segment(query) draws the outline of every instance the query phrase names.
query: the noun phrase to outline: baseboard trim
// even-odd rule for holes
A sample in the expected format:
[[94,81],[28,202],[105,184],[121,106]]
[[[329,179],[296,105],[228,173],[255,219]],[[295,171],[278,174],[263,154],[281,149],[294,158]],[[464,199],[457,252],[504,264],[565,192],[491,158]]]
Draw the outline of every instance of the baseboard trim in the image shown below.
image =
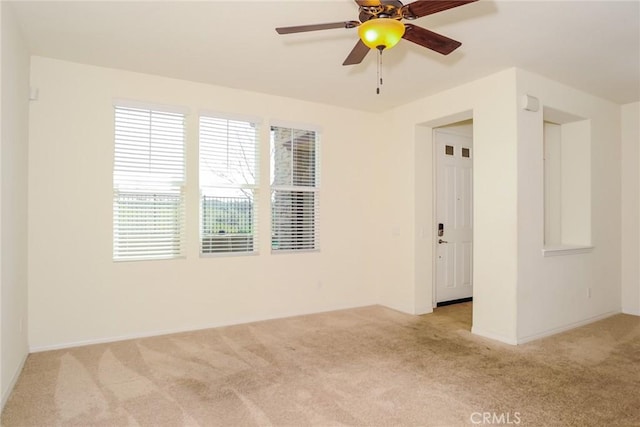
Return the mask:
[[17,369],[12,377],[6,390],[3,390],[0,405],[0,414],[5,406],[21,374],[27,359],[29,353],[25,353]]
[[538,333],[526,336],[518,339],[516,344],[522,344],[564,332],[601,320],[612,316],[621,313],[617,311],[611,311],[580,321],[576,322],[563,326],[551,329]]
[[418,307],[413,314],[416,315],[423,315],[433,313],[433,308],[431,307]]
[[640,316],[640,308],[636,309],[630,309],[622,308],[622,313],[631,315]]
[[336,311],[372,306],[378,304],[373,303],[351,306],[344,306],[317,311],[293,313],[282,314],[264,317],[247,318],[240,320],[224,322],[215,322],[210,324],[180,328],[152,331],[100,338],[68,342],[64,343],[29,347],[29,352],[34,353],[92,345],[110,343],[135,339],[139,339],[172,334],[197,331],[221,327],[245,324],[263,321],[281,319],[293,317],[325,313]]
[[500,334],[495,333],[482,330],[476,327],[472,326],[471,333],[478,336],[511,345],[517,345],[518,343],[516,339],[506,337]]

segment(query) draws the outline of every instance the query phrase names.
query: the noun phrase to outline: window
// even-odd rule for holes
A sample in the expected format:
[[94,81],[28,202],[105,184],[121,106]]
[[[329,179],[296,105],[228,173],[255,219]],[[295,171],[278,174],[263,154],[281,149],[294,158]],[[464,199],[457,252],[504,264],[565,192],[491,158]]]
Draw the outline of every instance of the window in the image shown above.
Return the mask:
[[271,167],[272,227],[272,250],[276,251],[297,250],[309,250],[318,249],[318,137],[314,131],[271,126]]
[[113,260],[165,259],[181,257],[183,253],[184,231],[184,184],[185,178],[184,155],[184,115],[179,113],[115,106],[115,147],[113,180],[114,188],[113,211],[114,220],[113,231]]
[[257,252],[258,247],[257,206],[258,163],[258,125],[251,121],[234,120],[205,116],[201,116],[199,136],[200,144],[200,174],[201,216],[200,239],[201,254],[249,252]]

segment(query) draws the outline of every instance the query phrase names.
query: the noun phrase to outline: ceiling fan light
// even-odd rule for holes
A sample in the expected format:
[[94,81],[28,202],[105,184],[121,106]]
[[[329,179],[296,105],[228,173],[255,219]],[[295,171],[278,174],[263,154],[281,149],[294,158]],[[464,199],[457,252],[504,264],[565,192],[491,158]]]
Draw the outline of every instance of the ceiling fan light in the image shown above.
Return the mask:
[[372,49],[388,49],[396,45],[400,40],[404,34],[405,30],[405,26],[398,20],[390,18],[374,18],[362,23],[358,28],[358,33],[360,38],[365,45]]

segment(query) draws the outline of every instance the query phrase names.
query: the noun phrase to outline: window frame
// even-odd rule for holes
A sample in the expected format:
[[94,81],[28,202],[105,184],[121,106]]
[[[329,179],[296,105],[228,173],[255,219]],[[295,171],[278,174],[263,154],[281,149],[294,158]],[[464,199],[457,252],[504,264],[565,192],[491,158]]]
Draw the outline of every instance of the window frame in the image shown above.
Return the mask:
[[[260,183],[260,156],[261,136],[260,131],[263,120],[253,117],[225,114],[216,112],[200,111],[198,118],[198,148],[199,200],[199,239],[198,244],[200,257],[214,257],[258,255],[260,243],[259,233]],[[203,121],[225,121],[229,127],[230,123],[250,125],[253,129],[253,159],[249,160],[245,157],[246,166],[250,169],[249,163],[253,162],[253,169],[251,173],[253,177],[253,183],[242,183],[232,180],[224,184],[204,184],[203,173],[203,164],[206,160],[215,162],[216,159],[209,157],[203,158]],[[228,250],[214,250],[216,243],[211,243],[208,252],[205,248],[205,238],[216,240],[216,233],[205,233],[206,224],[205,205],[207,196],[213,199],[236,199],[234,203],[241,203],[242,196],[215,196],[216,192],[223,193],[237,191],[242,193],[251,192],[251,208],[250,215],[251,233],[220,233],[219,244],[226,240],[228,244]],[[233,239],[242,240],[243,238],[251,241],[251,248],[246,250],[247,246],[234,246]],[[229,144],[229,131],[227,130],[226,139],[227,156],[232,148]],[[215,145],[207,148],[209,152],[216,150]],[[215,137],[223,137],[220,133]],[[247,133],[241,136],[247,137]]]
[[[320,252],[320,225],[319,220],[320,188],[320,130],[314,126],[272,122],[270,126],[270,161],[271,169],[270,190],[271,212],[271,254],[287,253]],[[291,172],[287,177],[291,180],[287,183],[274,183],[277,179],[276,160],[276,142],[274,136],[274,128],[291,131],[292,135],[296,131],[313,135],[313,176],[311,185],[294,185],[296,180],[304,182],[304,178],[296,178],[295,174],[296,168],[294,164],[296,160],[293,151],[295,142],[294,138],[289,139],[292,152],[290,161],[291,167]],[[303,224],[292,228],[289,233],[301,233],[301,240],[292,241],[284,247],[276,246],[277,222],[279,217],[276,212],[277,206],[276,198],[278,193],[294,196],[296,194],[308,194],[313,199],[313,204],[309,212],[298,213],[298,218],[302,215]],[[310,228],[308,224],[304,224],[304,217],[310,215],[311,232],[304,233],[304,227]],[[306,239],[312,238],[311,243],[312,247],[308,247]],[[296,209],[292,202],[291,209]],[[299,244],[302,247],[291,247]]]
[[[114,151],[112,174],[113,196],[112,215],[112,261],[117,262],[180,259],[186,256],[186,126],[187,110],[176,107],[168,107],[114,99],[113,107]],[[158,216],[157,209],[167,209],[167,200],[177,196],[177,205]],[[148,143],[148,163],[140,162],[141,155],[145,150],[144,143]],[[156,203],[143,200],[149,196],[157,199],[159,195],[164,197]],[[164,240],[170,243],[153,245],[153,240]],[[133,228],[133,233],[127,238],[127,228]],[[122,195],[133,199],[123,203]],[[143,124],[142,119],[148,119],[148,128]],[[139,222],[140,212],[144,213],[143,220]],[[143,251],[136,251],[135,246],[142,247]],[[158,223],[165,227],[163,232],[162,227],[158,228]],[[145,226],[153,231],[145,231]]]

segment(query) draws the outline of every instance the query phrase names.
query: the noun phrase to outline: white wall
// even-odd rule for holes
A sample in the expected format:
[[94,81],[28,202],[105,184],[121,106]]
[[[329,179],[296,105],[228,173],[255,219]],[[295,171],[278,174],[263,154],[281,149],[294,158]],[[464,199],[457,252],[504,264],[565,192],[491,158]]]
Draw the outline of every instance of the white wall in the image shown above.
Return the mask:
[[0,306],[1,317],[0,364],[1,407],[3,407],[17,379],[28,352],[27,341],[27,164],[29,89],[29,56],[20,32],[15,23],[10,5],[6,2],[0,2],[1,28],[1,79],[0,88],[1,96],[0,119],[1,126],[0,167]]
[[435,233],[434,213],[432,128],[473,118],[474,155],[474,302],[473,325],[475,333],[508,342],[516,342],[517,182],[517,148],[515,69],[510,69],[401,107],[386,115],[391,128],[378,152],[378,179],[377,186],[380,190],[377,211],[386,219],[380,234],[380,250],[377,264],[382,267],[379,275],[380,301],[384,304],[409,313],[426,313],[432,311],[433,279],[433,260]]
[[[137,336],[372,304],[377,301],[372,260],[370,200],[377,197],[372,166],[377,130],[371,126],[377,115],[294,100],[160,77],[33,57],[31,67],[31,83],[39,89],[39,100],[31,105],[29,155],[29,343],[34,350],[133,336]],[[199,258],[198,249],[197,114],[199,109],[264,117],[261,200],[268,200],[268,124],[270,119],[321,126],[320,252],[271,255],[269,248],[269,205],[261,204],[261,252],[256,256]],[[113,263],[112,256],[113,98],[189,107],[191,112],[187,118],[187,258],[179,260]]]
[[640,176],[639,172],[640,166],[640,102],[621,106],[622,142],[622,177],[621,181],[622,197],[622,228],[623,232],[621,237],[622,257],[622,289],[621,294],[622,311],[631,314],[640,315],[640,229],[639,225],[640,215]]
[[561,223],[562,189],[561,184],[562,180],[561,155],[561,125],[549,122],[545,122],[543,127],[544,151],[544,207],[545,211],[544,224],[544,246],[557,246],[561,245]]
[[[384,113],[383,127],[378,115],[201,84],[35,57],[31,66],[32,85],[40,89],[40,100],[31,106],[29,157],[29,341],[33,350],[189,329],[377,303],[411,313],[426,313],[432,310],[434,232],[432,128],[463,120],[474,119],[474,333],[511,343],[521,342],[620,311],[621,212],[620,207],[620,107],[515,68],[507,70]],[[268,241],[268,205],[261,205],[261,254],[257,256],[202,258],[198,257],[197,166],[197,109],[246,114],[271,119],[313,124],[322,127],[321,226],[321,252],[271,256]],[[114,97],[188,107],[188,225],[189,249],[185,260],[115,263],[111,260],[111,211]],[[546,258],[542,256],[544,218],[542,172],[542,114],[521,110],[518,101],[524,92],[538,97],[543,104],[591,120],[592,253]],[[263,146],[263,182],[268,183],[268,146]],[[263,186],[262,196],[268,198],[268,187]]]
[[[387,172],[379,175],[378,183],[381,193],[378,209],[388,221],[387,228],[383,230],[378,264],[386,267],[378,277],[381,303],[409,313],[425,313],[431,311],[433,283],[433,246],[434,242],[432,128],[472,117],[474,126],[474,296],[473,333],[514,344],[546,335],[603,317],[620,311],[620,240],[621,236],[620,205],[620,121],[619,106],[521,70],[511,69],[398,108],[392,113],[392,127],[379,151],[378,168]],[[581,217],[591,221],[590,241],[595,247],[592,252],[544,258],[543,107],[548,106],[590,120],[590,148],[587,143],[580,158],[591,162],[590,172],[583,176],[590,180],[591,193],[587,195],[589,210]],[[522,110],[518,102],[525,93],[538,97],[543,105],[537,113]]]
[[[537,112],[518,110],[518,341],[523,342],[579,325],[620,311],[620,271],[621,207],[620,175],[621,155],[620,132],[620,106],[524,71],[518,69],[517,78],[518,96],[528,94],[540,99],[541,109]],[[591,243],[594,247],[591,252],[549,257],[543,257],[544,216],[543,169],[543,107],[548,107],[587,119],[590,123],[590,148],[587,136],[581,150],[590,150],[590,213],[574,212],[576,222],[590,216]],[[577,156],[588,154],[578,150]],[[569,156],[571,152],[563,152],[562,156]]]

